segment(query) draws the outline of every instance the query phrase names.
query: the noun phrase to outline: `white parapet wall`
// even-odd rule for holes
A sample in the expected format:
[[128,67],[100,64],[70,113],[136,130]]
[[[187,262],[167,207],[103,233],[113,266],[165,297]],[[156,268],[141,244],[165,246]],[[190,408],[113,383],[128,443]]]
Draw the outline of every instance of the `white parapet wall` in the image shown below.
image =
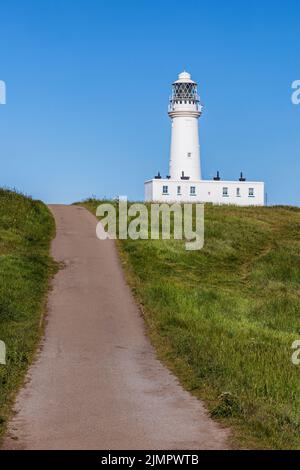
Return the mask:
[[227,204],[247,206],[261,206],[265,204],[264,182],[240,181],[213,181],[197,180],[193,181],[189,180],[153,179],[145,182],[145,200],[149,202],[151,201],[172,203],[173,202],[201,202],[217,204]]

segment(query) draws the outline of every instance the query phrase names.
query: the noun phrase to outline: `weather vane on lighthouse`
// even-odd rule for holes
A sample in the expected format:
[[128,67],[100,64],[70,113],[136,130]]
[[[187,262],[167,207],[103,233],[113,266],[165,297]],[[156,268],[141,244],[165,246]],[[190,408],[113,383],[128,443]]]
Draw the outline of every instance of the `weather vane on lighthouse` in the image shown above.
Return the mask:
[[237,181],[222,181],[219,173],[211,180],[202,180],[201,167],[198,121],[202,113],[202,107],[197,90],[197,83],[191,79],[191,75],[185,71],[179,74],[178,78],[172,85],[172,95],[170,99],[168,111],[172,124],[169,169],[169,175],[162,179],[160,172],[152,179],[145,182],[145,201],[170,202],[208,202],[220,204],[253,205],[264,205],[264,182],[247,182],[242,173]]

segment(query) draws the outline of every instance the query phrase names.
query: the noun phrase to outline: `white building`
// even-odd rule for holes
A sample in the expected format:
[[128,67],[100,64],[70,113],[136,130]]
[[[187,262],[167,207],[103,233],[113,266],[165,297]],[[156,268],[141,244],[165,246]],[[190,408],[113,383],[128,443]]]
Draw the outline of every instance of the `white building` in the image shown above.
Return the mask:
[[184,72],[179,75],[179,79],[173,83],[172,96],[170,100],[168,113],[172,122],[172,127],[169,174],[166,178],[162,178],[159,173],[154,179],[145,182],[145,201],[186,202],[209,202],[218,204],[255,205],[264,205],[264,182],[246,181],[243,175],[236,181],[223,181],[219,176],[219,171],[212,181],[202,179],[201,174],[200,151],[198,125],[198,120],[202,113],[202,109],[197,92],[197,83],[192,81],[189,73]]

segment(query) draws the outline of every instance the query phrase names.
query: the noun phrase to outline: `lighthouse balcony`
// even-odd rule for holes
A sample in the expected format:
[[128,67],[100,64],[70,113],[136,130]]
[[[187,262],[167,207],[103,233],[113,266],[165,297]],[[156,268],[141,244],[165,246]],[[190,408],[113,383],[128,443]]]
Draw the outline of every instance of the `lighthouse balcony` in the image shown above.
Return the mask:
[[171,101],[168,107],[168,112],[184,110],[189,111],[193,111],[200,112],[201,114],[202,109],[202,105],[198,102],[196,102],[185,100],[180,100],[176,101]]

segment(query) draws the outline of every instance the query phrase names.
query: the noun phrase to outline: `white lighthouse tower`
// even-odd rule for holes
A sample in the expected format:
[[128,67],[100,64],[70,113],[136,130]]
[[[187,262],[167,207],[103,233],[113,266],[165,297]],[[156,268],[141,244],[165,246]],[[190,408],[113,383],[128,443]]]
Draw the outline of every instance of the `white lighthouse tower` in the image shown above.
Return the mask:
[[192,80],[190,74],[184,71],[172,85],[172,94],[169,105],[168,112],[172,122],[170,157],[169,174],[163,179],[159,171],[156,177],[145,182],[145,200],[161,202],[208,202],[216,204],[255,205],[264,205],[264,182],[247,181],[243,174],[239,172],[239,176],[236,181],[222,180],[218,170],[213,180],[203,180],[201,174],[200,152],[198,122],[202,112],[202,107],[197,92],[197,83]]
[[200,151],[198,129],[198,119],[201,114],[201,107],[197,91],[197,83],[191,80],[191,76],[188,72],[179,73],[179,79],[173,83],[169,109],[168,113],[172,121],[172,127],[169,174],[172,180],[179,180],[183,177],[188,177],[192,180],[201,180]]

